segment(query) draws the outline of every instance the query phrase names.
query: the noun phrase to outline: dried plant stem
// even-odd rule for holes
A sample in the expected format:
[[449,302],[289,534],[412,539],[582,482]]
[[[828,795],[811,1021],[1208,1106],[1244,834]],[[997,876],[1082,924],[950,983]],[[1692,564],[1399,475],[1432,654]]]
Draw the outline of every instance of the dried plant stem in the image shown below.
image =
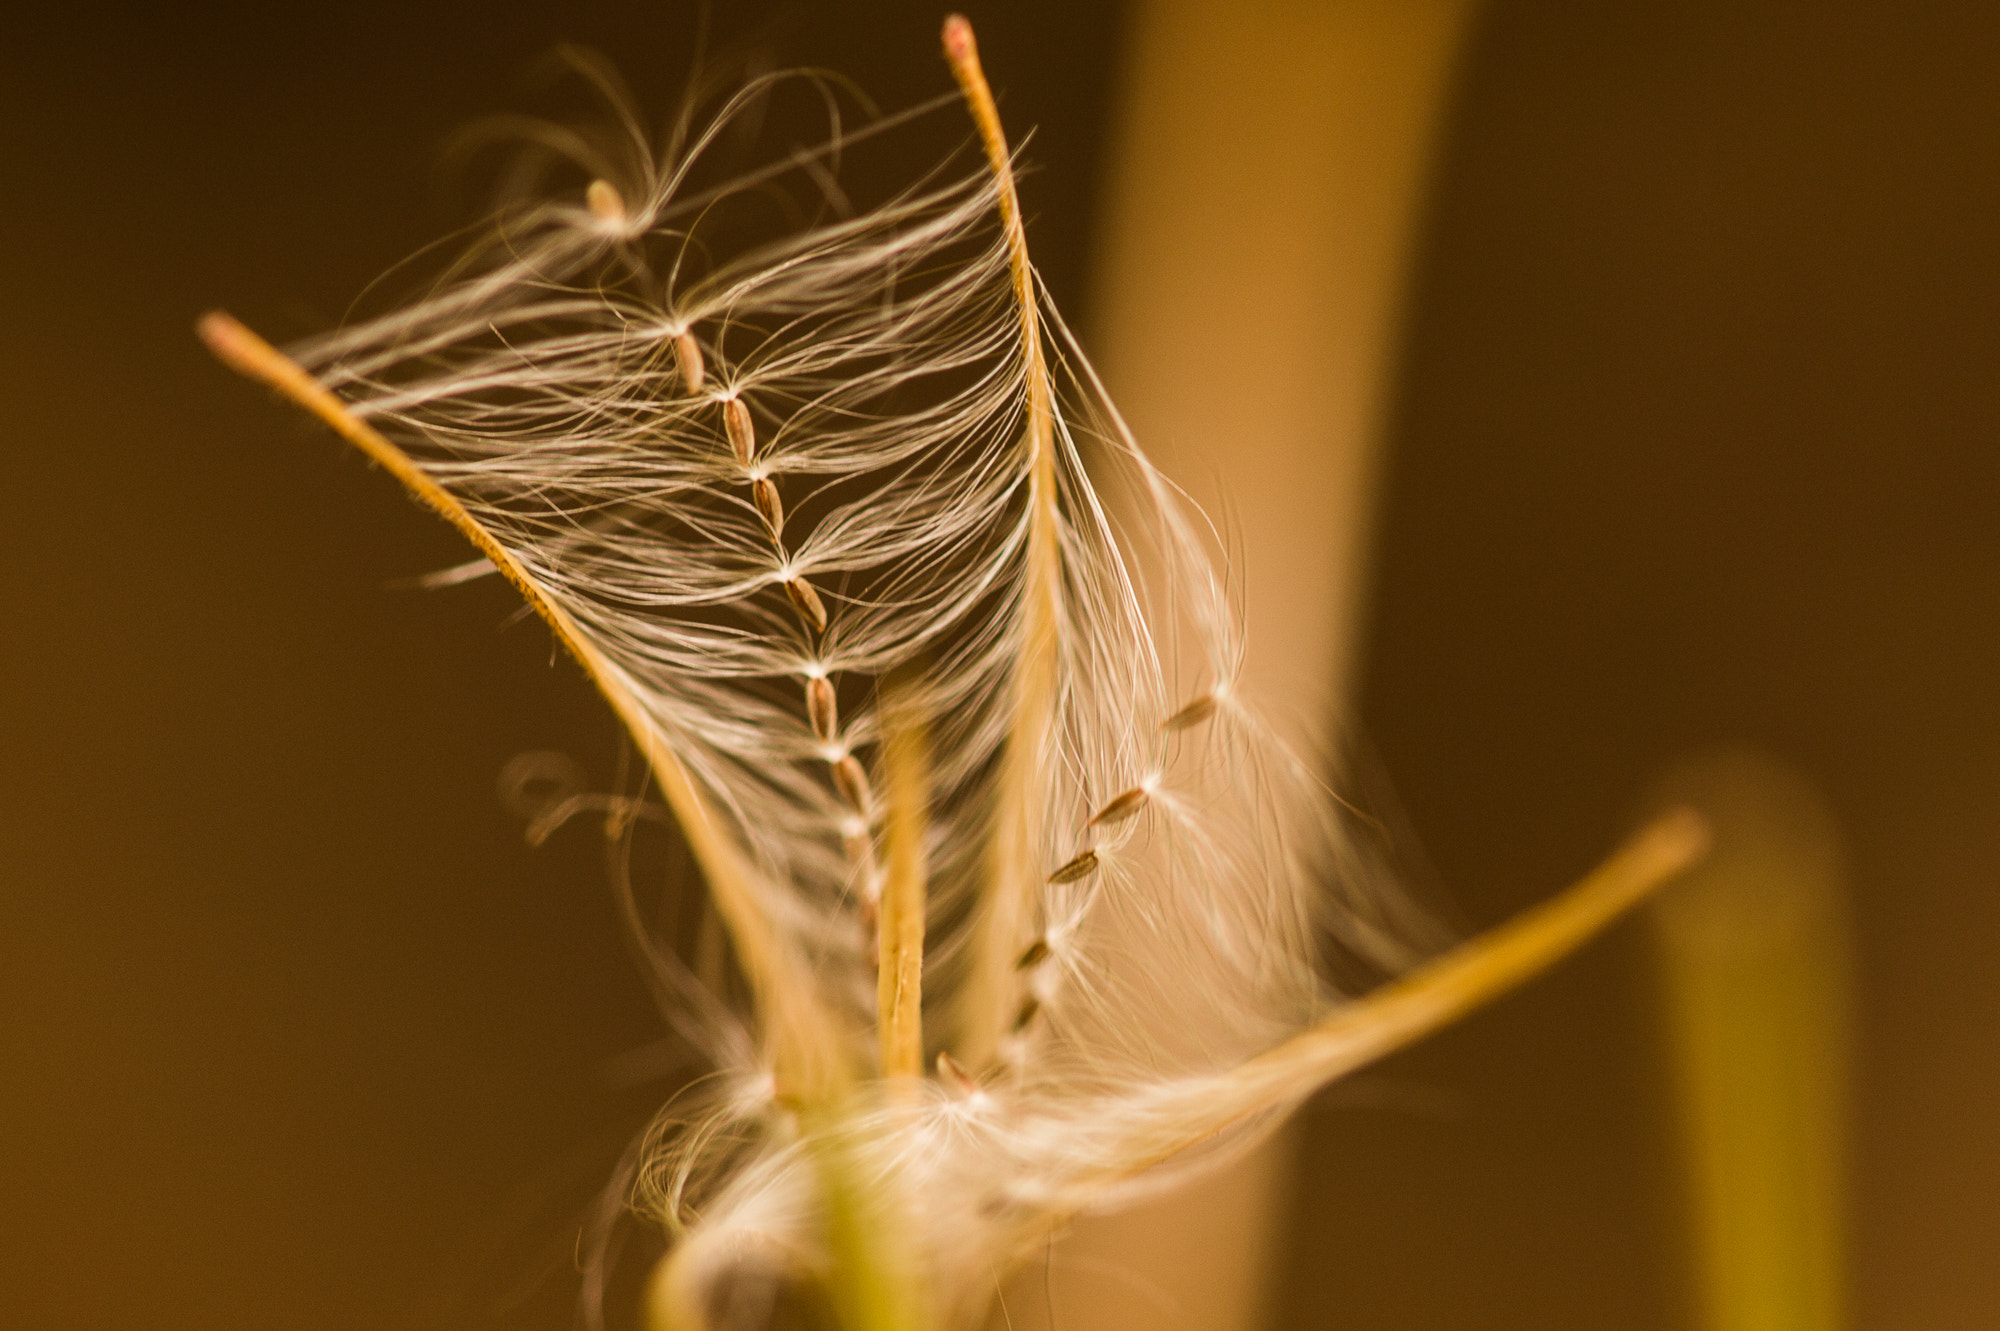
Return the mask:
[[927,885],[925,845],[929,791],[928,737],[921,718],[905,707],[891,711],[882,760],[886,777],[886,875],[878,910],[879,949],[878,1010],[881,1073],[887,1079],[911,1079],[923,1076],[922,973]]
[[1012,1027],[1018,983],[1013,964],[1021,950],[1044,873],[1037,861],[1042,811],[1039,798],[1056,690],[1061,571],[1051,392],[1036,289],[1010,155],[994,98],[981,67],[971,24],[955,14],[943,26],[943,47],[980,137],[997,184],[1026,366],[1029,509],[1021,652],[1013,676],[1014,710],[1002,763],[982,909],[960,1037],[960,1058],[975,1072],[993,1062],[1000,1038]]
[[698,861],[769,1032],[774,1070],[784,1094],[819,1102],[836,1096],[851,1079],[839,1034],[800,960],[764,917],[757,904],[754,872],[733,842],[722,832],[703,796],[619,674],[561,609],[540,593],[514,557],[403,452],[290,359],[230,315],[215,311],[202,318],[197,329],[211,351],[234,370],[274,389],[325,423],[461,532],[515,586],[599,688],[640,746]]
[[855,1165],[837,1135],[821,1133],[813,1141],[821,1194],[820,1205],[828,1261],[824,1281],[842,1331],[932,1331],[911,1268],[908,1243],[898,1242],[896,1218],[883,1212],[883,1198],[857,1179]]
[[1266,1084],[1295,1078],[1315,1087],[1421,1039],[1547,969],[1704,856],[1711,837],[1705,817],[1689,808],[1668,812],[1637,832],[1591,873],[1557,897],[1528,910],[1345,1007],[1232,1074],[1245,1094],[1254,1094]]
[[1225,1074],[1204,1101],[1200,1116],[1182,1121],[1144,1151],[1135,1150],[1125,1176],[1135,1176],[1256,1115],[1297,1100],[1321,1086],[1422,1039],[1547,969],[1704,856],[1711,836],[1704,816],[1682,807],[1664,815],[1637,832],[1590,874],[1556,897],[1464,943],[1432,961],[1346,1005],[1313,1026]]

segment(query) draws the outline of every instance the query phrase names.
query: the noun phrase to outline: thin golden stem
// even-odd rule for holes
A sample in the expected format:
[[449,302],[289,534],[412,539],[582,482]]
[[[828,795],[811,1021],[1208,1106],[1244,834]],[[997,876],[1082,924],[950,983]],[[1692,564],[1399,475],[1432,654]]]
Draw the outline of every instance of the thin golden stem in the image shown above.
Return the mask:
[[999,189],[999,205],[1020,321],[1026,381],[1029,506],[1021,654],[1013,678],[1013,715],[1000,771],[984,895],[959,1038],[963,1062],[975,1071],[990,1065],[1011,1022],[1018,985],[1012,968],[1031,926],[1036,895],[1045,875],[1038,863],[1042,814],[1040,794],[1056,693],[1061,559],[1050,376],[1041,332],[1036,280],[1029,257],[1011,157],[993,95],[981,68],[972,27],[963,16],[952,15],[943,26],[943,48],[978,132]]
[[466,536],[516,588],[588,674],[638,743],[703,872],[769,1034],[775,1073],[785,1094],[818,1101],[839,1093],[849,1078],[840,1036],[813,988],[809,970],[759,909],[755,873],[712,813],[704,796],[616,667],[581,634],[570,616],[541,593],[511,554],[456,499],[422,471],[408,455],[348,409],[344,403],[297,364],[231,316],[213,311],[198,322],[198,334],[220,360],[246,377],[269,386],[331,427]]
[[881,1074],[888,1079],[914,1079],[923,1075],[922,973],[927,895],[926,831],[928,822],[929,778],[928,737],[924,720],[909,706],[895,705],[886,710],[883,758],[886,793],[886,875],[879,905],[878,1018]]
[[1683,807],[1662,816],[1635,834],[1589,875],[1558,896],[1527,911],[1339,1009],[1320,1022],[1220,1077],[1197,1110],[1136,1151],[1119,1176],[1134,1176],[1258,1114],[1288,1106],[1328,1082],[1420,1040],[1545,970],[1706,855],[1710,839],[1707,820]]

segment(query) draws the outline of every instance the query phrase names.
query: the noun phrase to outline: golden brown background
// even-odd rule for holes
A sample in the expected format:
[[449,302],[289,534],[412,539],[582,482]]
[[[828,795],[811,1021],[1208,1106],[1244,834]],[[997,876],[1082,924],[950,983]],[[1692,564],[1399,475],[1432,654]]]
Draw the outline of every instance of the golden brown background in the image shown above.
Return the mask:
[[[521,749],[566,748],[608,782],[617,741],[587,688],[495,586],[425,596],[387,584],[460,558],[454,540],[333,443],[204,360],[189,325],[216,303],[281,337],[320,328],[390,262],[467,217],[474,201],[439,168],[446,136],[486,111],[533,102],[523,72],[562,37],[608,50],[655,108],[677,92],[696,19],[681,5],[52,6],[0,34],[0,396],[5,408],[0,584],[7,643],[0,707],[0,1324],[40,1328],[428,1328],[566,1326],[575,1214],[664,1089],[646,1055],[660,1029],[629,969],[588,836],[529,852],[492,792],[498,766]],[[1815,774],[1847,832],[1861,988],[1853,1284],[1860,1327],[1985,1328],[2000,1317],[2000,401],[2000,16],[1976,5],[1493,2],[1467,46],[1419,254],[1391,430],[1360,706],[1367,732],[1463,921],[1483,924],[1549,891],[1609,843],[1666,761],[1720,739],[1758,742]],[[1628,929],[1523,994],[1312,1106],[1282,1267],[1281,1324],[1367,1330],[1683,1326],[1684,1297],[1644,955]],[[1115,5],[1035,2],[973,12],[1011,123],[1032,125],[1034,240],[1053,289],[1088,329],[1089,250],[1122,26]],[[770,6],[717,3],[720,44],[847,72],[889,107],[945,91],[932,8],[907,3]]]

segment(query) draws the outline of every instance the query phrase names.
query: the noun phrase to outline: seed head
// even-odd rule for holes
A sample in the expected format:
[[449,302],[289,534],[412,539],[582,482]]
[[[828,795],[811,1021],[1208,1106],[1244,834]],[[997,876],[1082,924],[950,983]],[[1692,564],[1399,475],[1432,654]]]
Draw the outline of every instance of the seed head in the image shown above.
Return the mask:
[[[1348,835],[1341,806],[1234,691],[1244,647],[1207,526],[1139,451],[1033,272],[1008,149],[968,23],[952,17],[943,44],[977,130],[978,162],[949,164],[883,205],[738,247],[719,221],[782,187],[819,190],[848,135],[737,180],[698,185],[720,136],[788,79],[764,78],[656,150],[621,116],[616,152],[578,151],[589,185],[515,208],[422,300],[279,353],[224,315],[204,319],[201,333],[222,358],[316,412],[467,535],[583,665],[632,733],[701,870],[736,967],[660,962],[716,1075],[667,1109],[639,1152],[634,1197],[676,1240],[654,1286],[654,1311],[671,1326],[703,1326],[716,1287],[742,1275],[790,1278],[873,1262],[914,1326],[977,1322],[1000,1273],[1076,1214],[1224,1157],[1325,1081],[1411,1040],[1558,955],[1699,851],[1700,827],[1686,815],[1655,827],[1558,905],[1355,1001],[1320,973],[1329,935],[1386,972],[1407,954],[1410,916]],[[595,173],[605,159],[637,163],[617,186]]]

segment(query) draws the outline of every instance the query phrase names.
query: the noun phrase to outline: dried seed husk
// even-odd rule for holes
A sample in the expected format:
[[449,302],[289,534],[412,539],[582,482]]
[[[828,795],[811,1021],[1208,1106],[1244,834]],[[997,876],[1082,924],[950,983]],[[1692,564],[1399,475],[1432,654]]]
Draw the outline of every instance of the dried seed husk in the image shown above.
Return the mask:
[[825,676],[808,678],[805,691],[809,720],[815,735],[822,742],[831,743],[836,736],[838,725],[837,699],[835,689]]
[[724,420],[727,437],[738,465],[747,468],[753,463],[755,454],[755,434],[754,425],[747,407],[739,397],[731,397],[724,400]]
[[849,754],[832,765],[833,780],[843,798],[859,813],[866,813],[870,807],[872,791],[866,772],[857,759]]
[[860,867],[867,868],[871,866],[873,858],[873,845],[871,839],[864,833],[849,833],[842,837],[843,849],[850,864]]
[[621,224],[627,221],[627,214],[622,196],[615,186],[602,179],[594,179],[585,192],[586,205],[593,216],[604,222]]
[[1109,825],[1124,821],[1140,811],[1147,803],[1150,797],[1145,787],[1134,787],[1116,796],[1097,811],[1088,821],[1089,826]]
[[1048,876],[1047,882],[1051,885],[1061,885],[1077,881],[1087,876],[1098,867],[1098,856],[1094,850],[1085,850],[1072,858]]
[[784,516],[781,498],[775,485],[770,479],[760,477],[754,481],[752,491],[755,504],[774,542],[780,537],[783,528]]
[[824,632],[829,619],[824,604],[816,591],[805,579],[796,577],[787,580],[784,584],[785,591],[802,619],[815,633]]
[[698,342],[690,332],[684,330],[674,335],[673,341],[679,369],[685,390],[691,395],[700,392],[705,380],[705,364]]
[[1213,694],[1207,694],[1185,705],[1162,723],[1162,729],[1170,732],[1188,729],[1209,719],[1217,709],[1218,701]]
[[970,1094],[978,1089],[978,1083],[966,1069],[946,1051],[939,1051],[935,1064],[939,1079],[963,1094]]

